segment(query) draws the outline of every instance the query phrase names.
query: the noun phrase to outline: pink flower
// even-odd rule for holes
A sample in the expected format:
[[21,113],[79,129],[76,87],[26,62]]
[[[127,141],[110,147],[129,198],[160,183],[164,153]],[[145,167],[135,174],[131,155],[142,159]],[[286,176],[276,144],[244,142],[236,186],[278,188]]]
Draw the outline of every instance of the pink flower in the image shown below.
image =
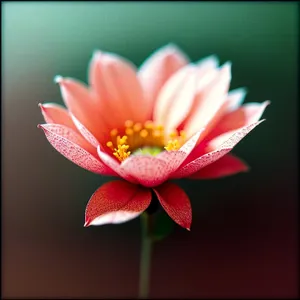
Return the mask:
[[97,174],[114,176],[126,179],[109,182],[100,187],[92,196],[87,205],[85,217],[85,226],[112,223],[120,223],[133,219],[146,210],[151,201],[151,188],[155,192],[163,208],[174,221],[185,228],[190,229],[192,217],[190,201],[184,191],[168,180],[178,178],[209,179],[236,174],[247,170],[247,166],[238,158],[229,153],[236,144],[261,122],[259,120],[269,102],[242,104],[246,91],[242,88],[228,92],[231,78],[231,63],[226,63],[219,68],[216,56],[208,57],[193,64],[175,45],[167,45],[150,56],[137,71],[132,63],[115,54],[97,51],[93,56],[89,69],[89,88],[80,82],[70,78],[56,77],[56,81],[60,86],[63,99],[68,109],[55,104],[40,105],[46,124],[39,125],[43,130],[48,140],[57,151],[79,166]]

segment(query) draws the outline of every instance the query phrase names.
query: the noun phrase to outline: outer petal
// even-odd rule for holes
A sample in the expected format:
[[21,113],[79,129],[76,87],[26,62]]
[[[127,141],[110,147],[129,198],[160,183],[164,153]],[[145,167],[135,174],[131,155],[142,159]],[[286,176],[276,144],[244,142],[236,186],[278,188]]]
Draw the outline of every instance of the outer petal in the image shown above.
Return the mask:
[[68,109],[76,118],[80,122],[100,141],[105,127],[104,126],[96,104],[94,95],[88,90],[88,88],[78,81],[70,78],[64,78],[57,76],[55,80],[60,86],[63,99]]
[[159,124],[164,124],[167,134],[170,129],[176,128],[183,120],[189,112],[194,100],[196,94],[197,82],[197,68],[193,65],[187,65],[172,76],[167,82],[164,86],[159,94],[154,111],[154,121]]
[[244,137],[259,124],[264,120],[257,122],[252,124],[241,128],[241,129],[237,130],[229,137],[224,141],[222,138],[222,142],[215,150],[210,152],[192,161],[178,169],[175,173],[170,176],[173,178],[180,178],[189,176],[210,164],[216,161],[232,150],[233,147]]
[[101,225],[111,223],[116,224],[128,221],[140,215],[149,205],[151,201],[151,191],[140,186],[131,184],[124,181],[113,181],[105,184],[98,189],[92,196],[87,205],[85,215],[85,227],[91,225]]
[[121,163],[121,167],[126,173],[131,175],[135,179],[142,185],[146,187],[152,187],[157,186],[167,180],[169,175],[172,171],[172,166],[164,161],[160,159],[153,156],[141,155],[132,155]]
[[57,104],[51,103],[46,103],[44,104],[39,104],[42,114],[46,123],[48,123],[64,125],[72,129],[77,132],[79,132],[78,131],[71,118],[67,110],[62,106]]
[[188,197],[184,191],[181,188],[174,184],[169,182],[167,182],[155,188],[154,190],[162,206],[170,217],[178,224],[183,227],[189,230],[191,225],[192,219],[192,214],[191,205]]
[[245,172],[248,171],[248,166],[242,161],[238,158],[230,154],[226,154],[226,155],[222,157],[218,160],[211,164],[201,169],[197,172],[193,174],[188,178],[193,179],[214,179],[227,176],[234,175],[241,172]]
[[115,175],[117,174],[99,160],[96,157],[95,149],[77,133],[71,129],[65,126],[56,124],[43,124],[38,127],[42,128],[47,138],[50,143],[55,149],[69,160],[83,168],[95,173],[105,175]]
[[266,101],[262,103],[248,103],[237,109],[223,116],[220,121],[216,124],[215,128],[208,134],[207,139],[211,139],[217,136],[230,131],[235,130],[242,127],[253,123],[258,121],[261,117],[265,109],[270,103],[269,101]]
[[[90,84],[98,96],[99,105],[105,109],[106,116],[104,117],[110,128],[116,127],[117,128],[124,124],[125,121],[129,119],[136,122],[142,122],[146,121],[148,114],[146,103],[143,97],[142,88],[136,75],[136,71],[134,65],[128,61],[115,54],[97,51],[95,53],[90,66]],[[118,116],[115,118],[111,118],[112,115]]]
[[[200,128],[206,127],[206,132],[208,132],[210,128],[209,124],[214,121],[214,118],[219,110],[220,110],[226,99],[228,89],[231,78],[231,63],[226,63],[220,70],[218,75],[207,85],[203,91],[199,93],[195,101],[193,108],[193,112],[185,123],[185,130],[188,136],[190,136],[196,132]],[[204,138],[205,134],[201,137]]]
[[142,85],[147,102],[148,108],[151,113],[150,117],[152,117],[152,113],[155,102],[160,90],[170,77],[181,68],[185,66],[189,61],[185,54],[176,46],[172,44],[166,46],[159,49],[152,54],[142,65],[139,70],[138,76]]
[[99,143],[98,141],[88,129],[72,114],[70,114],[73,121],[77,128],[81,134],[90,144],[96,148],[98,147]]

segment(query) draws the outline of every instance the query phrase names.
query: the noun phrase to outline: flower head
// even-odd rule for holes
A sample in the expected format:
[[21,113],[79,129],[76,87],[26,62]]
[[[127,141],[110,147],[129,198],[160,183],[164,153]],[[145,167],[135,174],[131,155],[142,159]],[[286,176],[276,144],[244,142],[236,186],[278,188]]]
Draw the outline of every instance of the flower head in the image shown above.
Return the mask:
[[87,205],[85,226],[124,222],[136,217],[146,210],[151,201],[151,188],[155,193],[162,206],[172,219],[180,225],[189,229],[191,224],[191,204],[185,192],[168,180],[185,177],[196,179],[216,178],[230,175],[247,170],[247,166],[239,159],[229,153],[236,144],[261,122],[259,120],[269,102],[242,104],[246,91],[241,88],[229,92],[231,76],[231,63],[226,63],[220,67],[214,55],[192,64],[184,53],[173,45],[168,45],[154,52],[137,71],[132,63],[115,54],[95,51],[89,67],[89,87],[74,79],[57,76],[54,80],[59,84],[66,109],[56,104],[39,104],[46,123],[39,125],[54,148],[67,158],[79,166],[97,174],[115,176],[124,179],[106,183],[95,192]]

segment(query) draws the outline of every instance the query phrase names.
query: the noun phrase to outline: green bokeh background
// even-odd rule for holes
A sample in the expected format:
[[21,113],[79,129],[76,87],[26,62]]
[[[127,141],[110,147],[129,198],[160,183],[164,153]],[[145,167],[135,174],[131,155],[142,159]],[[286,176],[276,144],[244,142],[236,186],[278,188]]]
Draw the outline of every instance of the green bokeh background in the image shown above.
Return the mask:
[[298,134],[296,125],[298,105],[297,84],[298,50],[298,3],[262,2],[139,2],[39,2],[3,2],[2,7],[2,54],[3,170],[3,219],[4,225],[3,256],[4,297],[135,297],[137,289],[139,244],[139,224],[137,220],[118,226],[83,228],[84,211],[87,200],[99,186],[108,180],[81,169],[69,162],[52,149],[36,125],[43,122],[37,103],[42,102],[62,102],[58,86],[52,82],[55,75],[69,76],[87,82],[87,66],[95,49],[113,52],[128,58],[138,66],[157,48],[173,42],[183,49],[193,61],[215,53],[221,62],[232,61],[232,88],[248,87],[246,102],[272,101],[263,116],[268,120],[257,128],[234,149],[234,153],[243,158],[251,166],[251,172],[215,181],[185,181],[180,183],[190,197],[193,205],[193,230],[190,234],[178,228],[170,238],[156,246],[151,286],[153,297],[292,297],[297,293],[296,256],[296,217],[297,155]]

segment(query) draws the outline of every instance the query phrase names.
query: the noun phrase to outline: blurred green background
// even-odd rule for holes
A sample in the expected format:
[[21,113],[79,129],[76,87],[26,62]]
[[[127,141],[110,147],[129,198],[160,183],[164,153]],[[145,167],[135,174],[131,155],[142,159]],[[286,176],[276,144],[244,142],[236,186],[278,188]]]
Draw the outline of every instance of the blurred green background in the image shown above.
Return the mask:
[[94,175],[69,162],[52,148],[36,125],[43,122],[38,106],[39,102],[62,102],[58,86],[52,82],[55,75],[69,76],[87,82],[87,69],[93,50],[98,49],[117,53],[130,59],[138,66],[156,49],[170,42],[177,43],[193,61],[211,54],[218,55],[221,62],[232,61],[232,89],[245,86],[249,91],[245,102],[272,100],[264,115],[267,120],[242,141],[233,151],[251,166],[251,172],[213,181],[185,181],[179,183],[191,198],[193,209],[193,225],[190,233],[178,227],[168,239],[156,245],[154,251],[151,287],[151,297],[241,297],[294,297],[297,293],[297,155],[298,133],[296,128],[298,101],[297,89],[298,43],[298,4],[290,2],[137,2],[2,2],[2,87],[3,203],[2,207],[3,227],[3,297],[136,297],[137,289],[139,254],[139,219],[121,225],[83,228],[85,206],[92,193],[102,184],[110,179]]

